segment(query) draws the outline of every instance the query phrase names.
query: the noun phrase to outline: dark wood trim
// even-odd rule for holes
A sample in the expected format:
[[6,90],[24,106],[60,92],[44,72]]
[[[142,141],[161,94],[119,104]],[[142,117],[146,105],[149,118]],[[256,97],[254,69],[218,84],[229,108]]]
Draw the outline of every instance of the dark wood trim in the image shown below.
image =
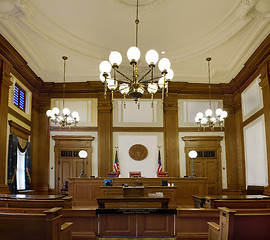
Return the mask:
[[30,121],[26,118],[21,115],[17,112],[11,108],[9,106],[8,111],[8,113],[15,117],[16,118],[24,123],[30,127],[31,127],[31,121]]
[[[216,141],[220,142],[223,138],[222,136],[184,136],[186,137],[182,137],[183,141],[188,142],[186,141],[191,141],[189,142],[194,141],[192,142],[197,141]],[[219,145],[220,144],[216,145],[219,146]]]
[[50,126],[50,131],[58,131],[67,132],[65,131],[72,132],[96,132],[98,131],[98,127],[85,127],[81,126],[71,127],[66,127],[54,126]]
[[10,134],[13,134],[27,141],[28,141],[30,134],[32,133],[18,124],[11,120],[7,121],[9,122],[10,130]]
[[232,79],[230,83],[229,83],[231,91],[234,93],[240,89],[245,83],[248,79],[250,79],[252,75],[256,72],[260,65],[269,57],[270,51],[270,33],[261,44],[246,62],[244,66],[234,79]]
[[179,127],[178,130],[178,132],[220,132],[224,132],[224,128],[219,127],[215,127],[214,130],[215,131],[213,131],[208,127],[205,128],[205,130],[199,130],[198,127]]
[[113,127],[112,130],[114,132],[164,132],[164,128],[162,127]]
[[242,127],[245,127],[246,126],[253,121],[264,114],[264,108],[261,109],[254,114],[242,123]]

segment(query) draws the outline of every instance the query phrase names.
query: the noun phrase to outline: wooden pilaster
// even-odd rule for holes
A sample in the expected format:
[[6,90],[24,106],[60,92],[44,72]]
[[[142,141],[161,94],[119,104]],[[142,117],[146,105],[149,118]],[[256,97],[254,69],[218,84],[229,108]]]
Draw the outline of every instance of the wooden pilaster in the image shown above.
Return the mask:
[[228,116],[225,121],[225,130],[224,128],[225,136],[226,156],[227,188],[227,192],[234,194],[240,193],[245,187],[245,176],[244,153],[243,133],[242,124],[241,98],[240,93],[236,93],[235,96],[231,95],[226,95],[224,99],[224,109],[228,112]]
[[164,137],[165,159],[165,168],[168,172],[170,177],[179,177],[180,175],[179,152],[179,145],[178,122],[178,103],[177,94],[171,93],[169,93],[168,97],[165,97],[164,102]]
[[9,87],[12,85],[10,73],[11,66],[5,61],[4,60],[0,60],[0,127],[0,180],[0,193],[9,193],[8,187],[5,183],[6,177],[7,152],[7,127],[8,111],[9,91]]
[[104,98],[104,93],[99,93],[98,96],[98,173],[99,177],[107,177],[108,173],[108,172],[112,171],[112,107],[111,98],[109,94],[108,93],[106,98]]
[[263,98],[264,112],[265,126],[266,140],[267,156],[268,176],[268,186],[266,187],[265,194],[270,195],[270,141],[270,92],[270,58],[269,56],[268,60],[263,63],[260,67],[261,76],[261,80],[260,85],[262,89]]
[[49,100],[44,97],[42,98],[37,92],[33,92],[32,104],[31,129],[31,146],[32,176],[32,185],[35,192],[39,194],[43,194],[48,193],[49,187],[49,147],[50,143],[49,122],[47,115],[46,117],[46,112],[50,107]]

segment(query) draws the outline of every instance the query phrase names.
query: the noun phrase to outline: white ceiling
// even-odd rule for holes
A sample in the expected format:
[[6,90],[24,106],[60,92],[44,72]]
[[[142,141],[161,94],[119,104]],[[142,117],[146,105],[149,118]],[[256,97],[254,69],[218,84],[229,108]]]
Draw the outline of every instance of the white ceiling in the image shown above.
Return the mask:
[[[17,50],[27,62],[34,72],[46,82],[63,82],[63,63],[62,56],[65,55],[69,57],[66,68],[66,82],[75,82],[95,81],[99,80],[99,64],[101,60],[107,59],[111,50],[118,50],[123,56],[123,66],[130,66],[126,57],[126,52],[129,47],[135,44],[135,32],[136,0],[0,0],[0,32]],[[170,58],[175,75],[174,81],[193,82],[208,82],[206,57],[211,56],[211,83],[228,83],[236,76],[247,60],[260,44],[270,33],[270,0],[139,0],[139,23],[138,46],[141,51],[141,59],[140,66],[144,65],[144,54],[151,49],[155,49],[159,52],[165,51],[164,57]]]

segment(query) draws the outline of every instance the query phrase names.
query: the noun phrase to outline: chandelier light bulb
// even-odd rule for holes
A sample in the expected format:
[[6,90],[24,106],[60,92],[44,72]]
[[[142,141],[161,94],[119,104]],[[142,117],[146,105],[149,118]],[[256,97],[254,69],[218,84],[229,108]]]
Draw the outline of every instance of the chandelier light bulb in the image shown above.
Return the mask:
[[119,66],[120,65],[122,61],[122,57],[120,53],[116,51],[113,51],[110,53],[109,60],[112,66],[117,65],[115,66]]
[[149,82],[148,87],[147,89],[150,94],[155,94],[156,93],[158,89],[158,85],[155,83],[150,83]]
[[159,57],[158,53],[156,52],[158,51],[151,49],[153,50],[150,50],[146,53],[145,58],[145,59],[148,64],[148,65],[153,64],[155,65],[158,61]]
[[228,115],[227,111],[223,111],[221,115],[221,116],[223,119],[227,117]]
[[138,92],[142,94],[144,93],[144,89],[143,86],[141,86],[137,89],[137,93]]
[[197,119],[202,119],[203,117],[203,113],[202,112],[198,112],[196,116],[197,117],[199,118]]
[[109,73],[110,72],[112,67],[111,66],[110,62],[105,60],[101,62],[99,66],[99,69],[101,73]]
[[167,73],[165,77],[167,81],[168,80],[169,81],[173,79],[174,75],[174,73],[172,69],[171,68],[167,70]]
[[216,109],[216,116],[219,117],[221,116],[222,112],[223,112],[221,108],[217,108],[219,109]]
[[161,77],[158,82],[158,86],[162,89],[167,88],[168,84],[169,83],[165,83],[164,78],[165,77]]
[[79,116],[78,112],[77,111],[73,111],[75,112],[72,112],[72,117],[77,119]]
[[115,90],[117,87],[117,81],[116,81],[113,79],[107,79],[108,87],[110,90]]
[[197,156],[197,152],[195,150],[191,150],[190,152],[189,150],[189,157],[192,158],[196,158]]
[[207,124],[207,118],[203,117],[201,121],[202,124],[205,125]]
[[70,114],[70,110],[68,108],[64,108],[62,112],[64,116],[68,116]]
[[195,122],[198,123],[200,122],[200,120],[196,115],[195,120]]
[[70,117],[67,117],[67,123],[70,124],[74,121],[73,120],[72,117],[68,116]]
[[79,153],[79,157],[82,158],[86,158],[88,154],[85,150],[81,150]]
[[171,64],[170,62],[169,59],[165,58],[163,58],[159,61],[158,66],[160,71],[162,72],[166,70],[166,72],[169,68],[170,70]]
[[54,115],[58,115],[59,113],[59,109],[56,107],[55,106],[52,110],[52,111]]
[[47,110],[46,115],[48,115],[46,116],[50,118],[54,115],[53,114],[52,110]]
[[128,84],[126,83],[122,83],[121,85],[120,83],[119,89],[120,93],[124,95],[128,94],[128,93],[130,89]]
[[127,52],[127,57],[129,60],[131,62],[135,60],[137,63],[140,58],[140,52],[139,48],[138,48],[134,46],[133,46],[129,48]]
[[215,117],[211,117],[210,120],[211,122],[215,124],[216,122],[216,118]]
[[205,114],[207,117],[211,117],[212,115],[212,110],[211,109],[207,109],[205,112]]

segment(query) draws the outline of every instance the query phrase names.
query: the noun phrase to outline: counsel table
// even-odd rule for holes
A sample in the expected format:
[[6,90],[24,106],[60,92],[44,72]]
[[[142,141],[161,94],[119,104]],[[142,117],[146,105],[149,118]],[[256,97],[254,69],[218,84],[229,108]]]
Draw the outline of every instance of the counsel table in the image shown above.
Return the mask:
[[110,203],[127,202],[127,203],[134,202],[161,202],[161,208],[168,208],[169,200],[169,198],[163,197],[129,197],[115,196],[113,197],[101,197],[97,198],[98,208],[105,208],[105,203]]

